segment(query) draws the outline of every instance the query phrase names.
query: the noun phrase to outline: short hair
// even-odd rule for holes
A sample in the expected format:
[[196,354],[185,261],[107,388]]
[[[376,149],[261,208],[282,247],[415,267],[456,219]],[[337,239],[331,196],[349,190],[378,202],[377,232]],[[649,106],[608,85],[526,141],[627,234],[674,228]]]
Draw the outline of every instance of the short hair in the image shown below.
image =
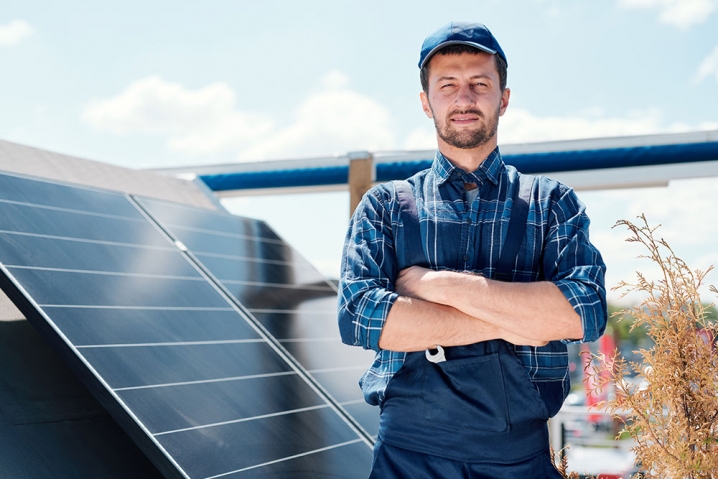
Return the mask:
[[[457,55],[466,53],[473,54],[478,54],[483,51],[465,44],[455,44],[442,48],[433,55]],[[505,90],[507,82],[507,64],[500,55],[494,54],[493,56],[495,60],[496,68],[499,75],[500,85],[500,89],[502,92]],[[420,70],[420,80],[423,91],[428,94],[429,67],[431,62],[429,59]]]

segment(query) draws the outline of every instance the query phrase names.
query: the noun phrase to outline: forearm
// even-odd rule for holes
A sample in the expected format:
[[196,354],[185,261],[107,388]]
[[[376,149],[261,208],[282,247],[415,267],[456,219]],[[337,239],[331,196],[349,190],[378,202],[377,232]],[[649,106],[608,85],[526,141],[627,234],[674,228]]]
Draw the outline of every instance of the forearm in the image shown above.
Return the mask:
[[500,327],[468,315],[452,307],[405,296],[400,296],[394,303],[385,321],[379,341],[379,348],[406,352],[419,351],[439,345],[446,346],[460,346],[495,339],[504,339],[515,344],[542,345],[541,341],[532,341],[521,335],[512,333]]
[[523,335],[531,339],[547,341],[569,339],[577,340],[583,338],[583,329],[580,317],[560,290],[552,282],[512,283],[502,282],[479,277],[479,295],[476,299],[465,296],[458,299],[460,310],[477,316],[492,324],[500,325],[512,332]]
[[447,271],[434,271],[418,268],[411,268],[400,273],[402,293],[454,308],[469,316],[479,318],[485,322],[504,329],[509,332],[536,341],[547,341],[563,339],[580,339],[584,335],[580,317],[557,286],[550,282],[518,283],[508,283],[491,280],[481,276]]

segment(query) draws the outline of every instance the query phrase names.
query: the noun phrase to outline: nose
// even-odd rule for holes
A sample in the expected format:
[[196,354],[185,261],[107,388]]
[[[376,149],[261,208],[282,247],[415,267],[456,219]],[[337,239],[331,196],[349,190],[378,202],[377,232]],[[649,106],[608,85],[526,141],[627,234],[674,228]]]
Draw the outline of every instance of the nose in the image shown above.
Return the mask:
[[458,109],[464,109],[468,107],[473,106],[475,102],[474,93],[471,89],[470,83],[460,85],[455,98],[454,103]]

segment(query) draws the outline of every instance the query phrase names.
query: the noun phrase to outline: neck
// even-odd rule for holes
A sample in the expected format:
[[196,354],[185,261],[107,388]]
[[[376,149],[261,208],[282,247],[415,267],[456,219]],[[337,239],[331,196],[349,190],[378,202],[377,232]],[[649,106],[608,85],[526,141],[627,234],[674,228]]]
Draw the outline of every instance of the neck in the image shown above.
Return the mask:
[[441,138],[437,138],[439,151],[453,164],[457,167],[468,173],[472,172],[479,168],[481,164],[493,151],[497,145],[497,139],[496,135],[484,144],[472,149],[463,149],[452,146],[445,142]]

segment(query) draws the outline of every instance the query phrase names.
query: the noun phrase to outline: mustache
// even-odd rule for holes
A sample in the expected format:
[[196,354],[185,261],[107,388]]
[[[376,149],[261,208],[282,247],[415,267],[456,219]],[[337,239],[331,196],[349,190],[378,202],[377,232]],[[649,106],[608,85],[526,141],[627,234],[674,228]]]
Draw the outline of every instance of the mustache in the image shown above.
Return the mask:
[[473,114],[481,118],[485,117],[484,116],[482,112],[478,110],[474,109],[470,109],[462,110],[457,109],[452,111],[447,114],[447,118],[449,118],[454,115],[458,114],[460,115]]

